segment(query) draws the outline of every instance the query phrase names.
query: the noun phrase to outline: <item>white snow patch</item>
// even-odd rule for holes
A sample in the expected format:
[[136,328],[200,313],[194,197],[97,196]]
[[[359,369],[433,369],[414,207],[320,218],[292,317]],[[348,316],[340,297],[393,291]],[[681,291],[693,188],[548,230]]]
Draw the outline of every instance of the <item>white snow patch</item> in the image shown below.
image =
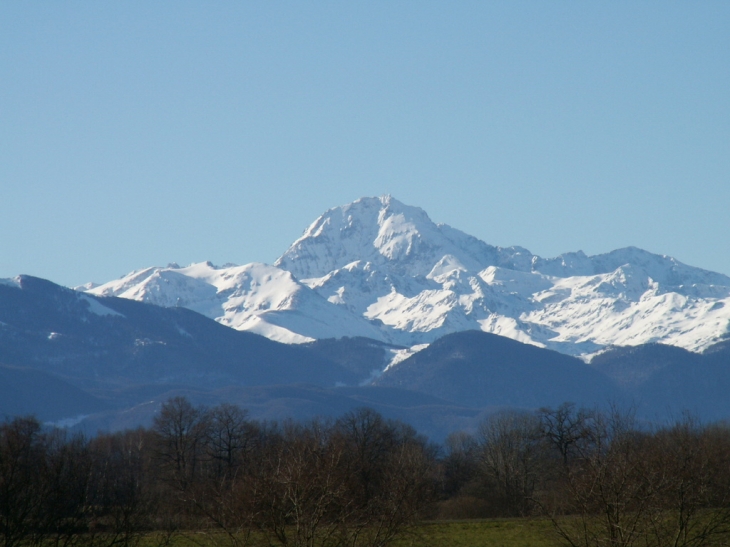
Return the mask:
[[522,325],[515,318],[501,316],[496,314],[493,314],[485,319],[479,321],[482,331],[508,337],[523,343],[534,345],[540,347],[545,347],[545,345],[534,340],[528,333],[524,332]]
[[20,278],[18,277],[14,277],[16,278],[0,278],[0,285],[5,285],[12,286],[17,288],[21,288]]
[[358,386],[362,387],[370,385],[383,374],[384,370],[378,369],[372,369],[368,378],[358,383]]
[[88,303],[88,310],[92,313],[99,316],[117,316],[124,317],[124,315],[118,312],[103,305],[96,299],[83,294],[79,297],[83,300]]
[[85,284],[73,287],[73,290],[80,292],[87,292],[100,286],[100,284],[93,282],[87,282]]
[[388,363],[382,372],[384,372],[397,365],[403,361],[407,359],[413,355],[427,348],[431,344],[418,344],[405,349],[391,349],[390,351],[393,355],[393,356]]
[[261,335],[278,342],[289,344],[302,344],[315,341],[314,338],[303,336],[285,328],[267,322],[257,316],[250,316],[240,323],[235,327],[238,330],[250,332]]
[[135,346],[142,347],[146,346],[159,345],[167,345],[166,342],[157,340],[152,340],[148,338],[142,338],[140,339],[135,339]]

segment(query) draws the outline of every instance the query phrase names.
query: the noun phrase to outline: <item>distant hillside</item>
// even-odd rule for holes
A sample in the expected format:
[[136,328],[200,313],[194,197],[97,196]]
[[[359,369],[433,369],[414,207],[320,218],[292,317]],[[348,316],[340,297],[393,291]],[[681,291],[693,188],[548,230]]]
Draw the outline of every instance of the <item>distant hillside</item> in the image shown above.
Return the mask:
[[184,382],[203,387],[219,387],[232,384],[255,385],[275,383],[282,380],[334,386],[338,382],[350,384],[357,382],[357,377],[339,365],[298,347],[277,343],[255,334],[235,331],[184,308],[164,308],[120,298],[101,298],[64,288],[45,280],[21,275],[18,286],[0,285],[0,362],[24,366],[31,366],[73,381],[80,386],[121,386],[146,382],[169,383]]
[[180,393],[202,404],[232,402],[249,409],[253,417],[261,419],[300,419],[336,415],[359,406],[370,406],[387,416],[407,421],[438,440],[458,429],[474,429],[483,416],[504,407],[535,408],[558,405],[567,401],[587,406],[612,404],[633,405],[643,418],[662,420],[688,410],[704,420],[730,417],[730,342],[717,343],[702,354],[660,344],[610,349],[595,357],[590,365],[575,357],[478,330],[451,333],[422,348],[406,348],[363,337],[324,339],[301,345],[285,345],[252,333],[236,331],[183,307],[165,308],[128,299],[95,296],[74,291],[37,278],[22,276],[0,285],[0,411],[0,416],[34,413],[46,421],[71,423],[82,419],[77,428],[93,434],[99,429],[116,429],[150,423],[162,401]]
[[78,417],[110,410],[110,404],[50,374],[34,369],[0,365],[0,420],[17,415],[35,415],[38,419],[52,421],[64,418],[74,419]]
[[444,336],[425,349],[387,370],[375,381],[376,385],[403,388],[418,391],[458,403],[477,407],[502,406],[533,408],[560,404],[567,401],[592,405],[624,400],[623,393],[605,376],[575,358],[492,334],[476,331],[467,331]]

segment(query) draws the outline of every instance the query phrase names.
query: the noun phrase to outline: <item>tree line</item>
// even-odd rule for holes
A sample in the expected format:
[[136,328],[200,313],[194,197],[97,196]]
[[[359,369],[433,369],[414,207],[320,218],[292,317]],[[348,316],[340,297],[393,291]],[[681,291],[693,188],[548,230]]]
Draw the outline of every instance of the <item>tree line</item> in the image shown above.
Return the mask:
[[167,400],[155,418],[152,427],[92,437],[70,436],[59,430],[46,430],[34,418],[17,418],[0,426],[0,535],[3,547],[35,546],[72,547],[76,545],[107,547],[136,545],[144,536],[145,542],[165,546],[177,532],[192,531],[206,536],[206,542],[236,547],[248,544],[254,539],[269,545],[316,546],[384,546],[427,513],[435,493],[437,449],[408,425],[385,419],[373,410],[359,409],[332,421],[316,420],[306,423],[257,423],[237,406],[225,404],[210,409],[193,406],[185,397]]
[[638,424],[631,412],[614,409],[601,411],[564,404],[557,408],[544,408],[534,413],[510,412],[497,413],[482,422],[475,435],[455,434],[447,439],[443,473],[445,499],[441,509],[454,516],[518,516],[537,515],[550,519],[560,543],[574,547],[631,547],[683,547],[730,544],[730,428],[726,423],[702,424],[687,415],[661,427]]
[[558,542],[573,546],[684,546],[725,545],[730,541],[730,428],[725,424],[701,424],[685,416],[662,428],[637,424],[630,412],[590,410],[567,404],[534,412],[503,411],[487,417],[473,433],[454,433],[439,447],[402,422],[386,419],[371,409],[357,409],[333,420],[276,423],[254,422],[241,407],[225,404],[210,408],[195,406],[180,396],[164,403],[150,427],[87,438],[44,427],[32,417],[15,418],[0,425],[0,536],[3,547],[127,547],[143,542],[154,547],[166,547],[178,533],[193,533],[207,544],[234,547],[256,544],[291,546],[385,546],[424,519],[540,516],[551,520]]

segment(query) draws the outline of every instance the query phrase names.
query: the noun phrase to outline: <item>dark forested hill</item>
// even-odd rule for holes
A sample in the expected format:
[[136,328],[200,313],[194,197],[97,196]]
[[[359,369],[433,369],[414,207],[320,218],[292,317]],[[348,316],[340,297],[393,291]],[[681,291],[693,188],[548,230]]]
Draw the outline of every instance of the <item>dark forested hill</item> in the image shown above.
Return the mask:
[[419,391],[448,400],[479,407],[492,406],[511,406],[532,408],[559,404],[566,401],[591,404],[622,400],[623,394],[609,378],[587,366],[583,361],[560,353],[515,341],[511,339],[479,331],[467,331],[444,336],[428,347],[388,370],[376,381],[377,385],[399,387]]
[[0,417],[33,413],[49,421],[84,417],[87,430],[126,427],[149,422],[164,399],[181,393],[207,405],[230,401],[251,409],[252,415],[267,419],[302,418],[335,414],[360,406],[371,406],[386,415],[408,421],[438,439],[454,430],[472,428],[484,414],[503,407],[536,408],[570,402],[588,406],[607,404],[633,405],[643,417],[660,419],[688,410],[700,418],[717,419],[730,417],[730,343],[720,343],[701,354],[659,344],[613,349],[595,358],[590,365],[570,356],[484,332],[470,331],[446,335],[402,362],[382,370],[400,348],[365,338],[328,339],[298,346],[278,343],[257,335],[234,330],[187,309],[159,307],[127,299],[97,297],[68,289],[38,278],[23,276],[0,285]]
[[334,386],[336,382],[353,383],[357,377],[340,365],[297,346],[281,344],[254,334],[235,331],[184,308],[165,308],[115,297],[104,298],[83,294],[37,278],[21,276],[19,286],[0,285],[0,362],[31,367],[55,374],[83,386],[138,384],[142,382],[191,383],[198,387],[219,387],[231,384],[254,385],[286,382],[305,382]]

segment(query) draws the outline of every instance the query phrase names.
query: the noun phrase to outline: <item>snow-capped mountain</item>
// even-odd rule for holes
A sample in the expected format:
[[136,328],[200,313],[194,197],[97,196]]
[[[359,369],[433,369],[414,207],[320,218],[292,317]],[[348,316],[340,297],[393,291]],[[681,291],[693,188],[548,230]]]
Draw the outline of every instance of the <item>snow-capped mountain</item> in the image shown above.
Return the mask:
[[403,204],[389,196],[362,199],[326,212],[272,265],[254,264],[219,268],[207,263],[140,270],[115,281],[84,290],[97,295],[114,295],[163,305],[188,307],[233,328],[256,332],[276,340],[294,343],[327,337],[364,336],[407,346],[428,343],[448,333],[476,329],[574,355],[591,354],[611,345],[636,345],[655,341],[699,351],[730,335],[730,277],[685,265],[673,259],[631,247],[592,257],[577,251],[546,260],[520,247],[497,248],[444,224],[434,224],[423,210]]
[[329,302],[307,286],[296,280],[290,272],[269,265],[254,263],[242,266],[216,267],[207,261],[182,268],[174,264],[164,268],[155,267],[136,271],[120,279],[91,289],[86,292],[101,296],[117,296],[146,302],[166,307],[185,307],[202,314],[234,329],[261,334],[271,339],[288,343],[300,343],[322,338],[341,337],[344,327],[349,335],[382,338],[381,331],[365,319],[356,317],[341,307]]

